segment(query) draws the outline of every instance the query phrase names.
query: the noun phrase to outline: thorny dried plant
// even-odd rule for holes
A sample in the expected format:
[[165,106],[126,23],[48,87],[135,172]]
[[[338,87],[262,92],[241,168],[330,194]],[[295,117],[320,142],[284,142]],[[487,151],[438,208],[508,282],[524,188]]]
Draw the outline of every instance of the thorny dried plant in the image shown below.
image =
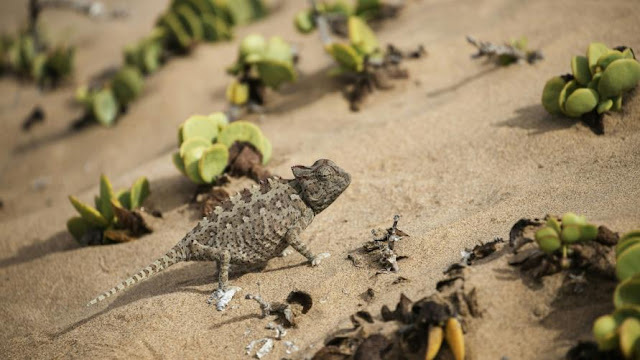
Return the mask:
[[527,41],[525,37],[512,41],[508,44],[498,45],[488,42],[479,41],[470,36],[465,37],[469,43],[477,48],[477,53],[473,54],[472,59],[484,57],[490,60],[495,61],[500,65],[504,66],[516,63],[525,62],[532,64],[545,58],[539,50],[527,50]]
[[364,244],[363,248],[366,252],[370,253],[375,251],[379,257],[379,261],[384,267],[386,272],[399,272],[398,260],[399,258],[394,250],[395,243],[408,235],[396,227],[401,216],[397,215],[394,215],[394,221],[391,227],[386,229],[372,229],[373,240]]

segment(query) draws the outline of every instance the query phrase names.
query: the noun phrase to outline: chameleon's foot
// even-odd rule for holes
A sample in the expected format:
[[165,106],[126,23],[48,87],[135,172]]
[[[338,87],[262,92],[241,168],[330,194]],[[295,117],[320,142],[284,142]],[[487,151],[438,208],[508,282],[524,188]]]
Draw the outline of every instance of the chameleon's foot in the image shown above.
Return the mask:
[[241,290],[241,287],[230,287],[225,290],[219,288],[214,291],[208,299],[206,303],[211,304],[215,302],[217,311],[221,311],[225,309],[237,291]]
[[317,266],[321,263],[323,259],[331,257],[329,253],[320,253],[312,258],[311,261],[311,266]]
[[281,257],[285,257],[293,253],[294,251],[295,250],[290,247],[286,247],[288,248],[284,249],[280,255]]

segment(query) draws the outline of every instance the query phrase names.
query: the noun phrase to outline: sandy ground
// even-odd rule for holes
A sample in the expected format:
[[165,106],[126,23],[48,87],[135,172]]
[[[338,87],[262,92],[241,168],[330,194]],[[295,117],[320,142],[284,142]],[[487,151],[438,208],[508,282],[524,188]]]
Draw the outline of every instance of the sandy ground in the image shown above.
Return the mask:
[[[247,293],[260,293],[264,298],[282,301],[293,288],[310,292],[316,302],[313,308],[286,337],[302,350],[287,356],[281,343],[268,358],[301,357],[321,347],[324,337],[360,309],[395,304],[401,291],[414,300],[430,293],[448,263],[458,260],[460,249],[506,234],[513,223],[521,217],[574,211],[622,232],[640,225],[640,160],[640,96],[630,97],[624,111],[609,118],[615,130],[599,137],[582,125],[546,114],[539,101],[544,82],[551,76],[568,72],[571,55],[584,53],[588,42],[598,40],[613,46],[624,44],[640,50],[640,3],[628,0],[604,1],[455,1],[433,0],[411,1],[399,18],[386,24],[379,34],[382,41],[409,48],[422,43],[430,53],[426,59],[406,63],[412,77],[370,97],[360,113],[351,113],[335,82],[323,76],[331,61],[324,53],[316,36],[297,35],[290,21],[302,3],[288,0],[268,19],[239,29],[233,42],[199,47],[192,56],[174,60],[147,81],[145,92],[114,129],[93,127],[74,134],[65,129],[82,111],[70,105],[75,86],[109,66],[119,65],[122,47],[147,33],[167,1],[108,2],[129,7],[133,15],[126,20],[97,23],[73,14],[51,11],[42,18],[54,39],[66,39],[77,46],[76,84],[45,94],[12,78],[0,79],[0,220],[0,351],[7,358],[174,358],[178,357],[241,358],[249,341],[270,334],[255,304],[241,298]],[[179,264],[110,301],[90,309],[84,306],[91,298],[161,255],[198,221],[198,211],[187,204],[195,189],[172,166],[170,156],[176,145],[176,126],[190,115],[224,109],[225,67],[234,60],[238,39],[251,32],[282,36],[298,45],[302,56],[300,81],[271,96],[267,112],[257,120],[274,145],[273,172],[288,178],[292,164],[309,164],[319,158],[330,158],[352,174],[351,187],[307,229],[303,236],[313,251],[330,251],[333,256],[316,269],[305,266],[299,254],[272,260],[265,272],[240,275],[231,281],[243,290],[233,302],[236,307],[220,313],[204,302],[215,285],[213,264]],[[65,220],[75,213],[65,197],[74,193],[87,202],[94,196],[99,175],[105,172],[119,188],[128,185],[140,174],[149,177],[153,193],[147,204],[164,212],[165,220],[155,233],[131,243],[104,247],[80,248],[65,230]],[[570,345],[569,336],[588,337],[588,329],[563,329],[551,319],[528,321],[510,333],[498,325],[468,337],[475,358],[535,359],[540,352],[559,359]],[[367,240],[373,227],[388,226],[394,214],[402,215],[401,228],[411,235],[402,248],[410,258],[402,262],[400,274],[411,281],[391,286],[397,275],[373,276],[374,270],[355,269],[345,255]],[[532,46],[541,48],[547,59],[533,66],[525,65],[499,69],[468,58],[473,49],[463,40],[466,34],[493,41],[526,34]],[[25,17],[25,1],[0,2],[1,28],[12,29]],[[20,131],[20,122],[39,103],[48,115],[45,123],[26,134]],[[536,295],[515,286],[504,302]],[[367,306],[358,295],[372,287],[379,295]],[[516,321],[524,316],[513,312],[499,316]],[[494,334],[505,342],[486,341],[487,334]],[[532,343],[529,334],[546,338]],[[596,317],[594,311],[573,315]],[[488,281],[488,286],[509,286]]]

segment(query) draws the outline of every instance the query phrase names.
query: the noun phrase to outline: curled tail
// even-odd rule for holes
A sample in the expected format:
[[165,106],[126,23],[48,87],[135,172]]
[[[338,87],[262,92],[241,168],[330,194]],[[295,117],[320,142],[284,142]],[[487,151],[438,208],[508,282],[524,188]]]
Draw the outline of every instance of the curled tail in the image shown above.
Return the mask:
[[109,297],[134,285],[135,284],[147,279],[153,275],[162,271],[170,266],[182,261],[186,261],[186,255],[185,248],[179,243],[163,256],[156,260],[152,263],[138,272],[109,290],[101,294],[89,302],[87,306],[93,305]]

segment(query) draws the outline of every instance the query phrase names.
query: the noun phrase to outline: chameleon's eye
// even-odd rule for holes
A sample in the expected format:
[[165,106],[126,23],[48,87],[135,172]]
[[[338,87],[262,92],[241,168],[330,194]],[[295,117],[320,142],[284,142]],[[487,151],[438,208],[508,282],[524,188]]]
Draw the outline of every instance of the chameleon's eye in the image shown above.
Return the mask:
[[319,168],[317,173],[319,178],[323,180],[327,179],[333,174],[333,170],[331,167],[327,166],[322,166],[324,167]]

